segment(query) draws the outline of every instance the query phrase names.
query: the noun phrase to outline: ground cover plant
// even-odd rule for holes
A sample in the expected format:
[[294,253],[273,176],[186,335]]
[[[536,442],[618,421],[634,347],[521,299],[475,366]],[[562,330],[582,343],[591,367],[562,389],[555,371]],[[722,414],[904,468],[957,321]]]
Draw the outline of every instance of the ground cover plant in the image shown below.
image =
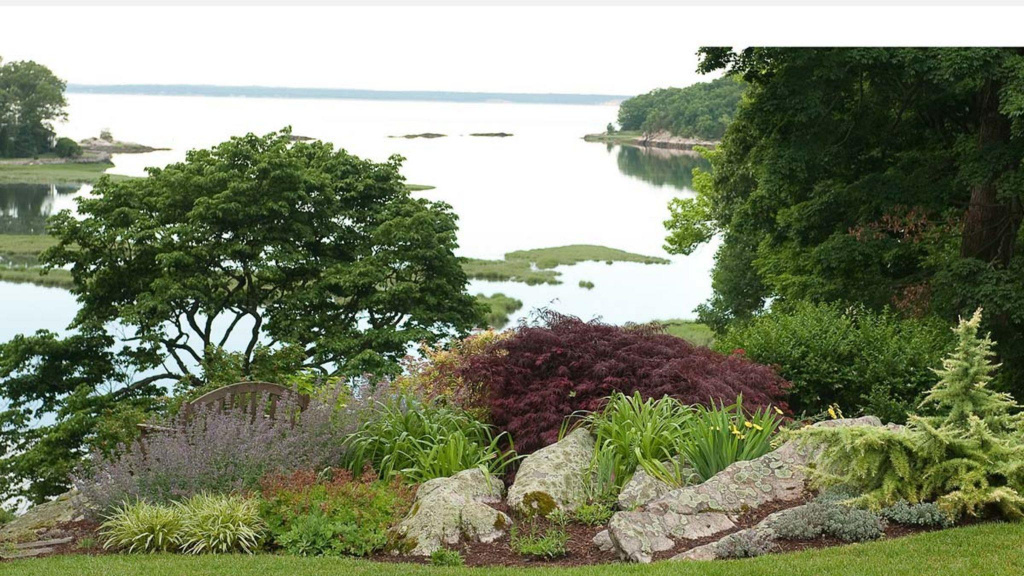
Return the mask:
[[367,468],[355,475],[347,470],[329,469],[319,473],[309,470],[297,471],[287,475],[271,475],[264,479],[259,489],[262,499],[261,514],[268,524],[273,544],[291,554],[304,556],[341,555],[365,556],[384,548],[387,543],[387,530],[406,514],[411,504],[414,492],[397,479],[381,481],[371,469]]
[[964,515],[979,517],[995,516],[1011,519],[1024,519],[1024,414],[1010,395],[992,390],[988,385],[996,366],[991,362],[993,341],[979,333],[981,309],[969,319],[963,319],[955,330],[957,345],[937,372],[939,380],[919,406],[926,415],[911,415],[906,428],[895,429],[880,427],[832,429],[809,428],[799,433],[806,440],[825,443],[825,450],[814,477],[819,486],[844,485],[859,493],[851,502],[874,509],[895,504],[900,500],[912,502],[935,502],[944,513],[954,519]]
[[610,396],[617,391],[630,395],[638,391],[642,398],[672,397],[687,405],[733,400],[742,395],[748,409],[776,405],[785,409],[782,397],[786,383],[768,367],[759,365],[739,356],[726,356],[662,333],[654,326],[621,327],[545,312],[538,323],[516,327],[511,336],[492,345],[493,353],[472,357],[460,373],[469,382],[489,382],[488,406],[490,422],[513,437],[519,453],[529,453],[557,440],[564,418],[576,412],[599,410]]

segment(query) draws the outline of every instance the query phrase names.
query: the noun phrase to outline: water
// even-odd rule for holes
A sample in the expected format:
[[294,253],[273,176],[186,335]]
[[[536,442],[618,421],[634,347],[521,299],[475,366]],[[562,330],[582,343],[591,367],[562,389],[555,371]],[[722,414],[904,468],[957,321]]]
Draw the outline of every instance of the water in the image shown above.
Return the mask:
[[[114,173],[143,176],[145,168],[183,160],[187,149],[210,146],[245,132],[265,133],[291,124],[294,134],[326,140],[355,154],[380,161],[395,153],[406,157],[403,172],[409,183],[433,185],[437,189],[416,193],[430,199],[448,202],[459,216],[459,255],[482,258],[500,258],[507,251],[573,244],[596,244],[671,259],[670,265],[585,263],[561,268],[563,285],[531,286],[516,283],[472,281],[469,288],[473,294],[502,292],[525,302],[513,321],[540,307],[615,323],[693,316],[693,308],[711,295],[710,272],[715,245],[706,245],[689,257],[668,256],[663,249],[668,202],[673,197],[691,194],[689,173],[697,159],[661,151],[645,152],[584,142],[582,135],[600,130],[617,115],[615,106],[603,106],[182,97],[70,94],[68,122],[57,131],[78,140],[109,129],[116,138],[171,150],[114,157]],[[74,314],[73,300],[58,289],[0,283],[0,297],[5,309],[0,327],[0,341],[36,328],[59,329],[66,325]],[[0,190],[0,223],[11,232],[33,233],[44,216],[74,204],[72,198],[90,190],[44,187]],[[445,138],[427,139],[388,138],[424,132],[447,133]],[[513,132],[510,138],[470,137],[473,132]],[[595,283],[593,291],[578,287],[580,279]]]

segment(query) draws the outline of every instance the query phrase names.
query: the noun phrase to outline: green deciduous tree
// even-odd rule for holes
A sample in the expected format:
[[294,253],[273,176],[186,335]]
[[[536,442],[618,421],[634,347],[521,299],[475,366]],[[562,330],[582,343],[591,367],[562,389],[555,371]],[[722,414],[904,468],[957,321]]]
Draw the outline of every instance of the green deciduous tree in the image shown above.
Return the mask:
[[4,64],[0,58],[0,157],[30,156],[48,151],[52,146],[55,134],[52,125],[54,121],[66,118],[65,82],[57,77],[46,67],[31,61],[17,61]]
[[662,88],[628,99],[621,103],[618,115],[618,121],[622,130],[642,130],[646,132],[666,131],[678,136],[708,139],[720,139],[734,115],[745,88],[743,83],[732,77],[725,77],[710,82],[694,84],[685,88]]
[[[84,442],[93,437],[102,410],[121,406],[124,399],[152,400],[174,382],[184,394],[203,387],[211,370],[223,381],[224,365],[236,367],[239,378],[257,378],[289,369],[311,371],[324,377],[393,373],[412,342],[434,342],[448,335],[464,333],[480,320],[480,311],[465,290],[467,280],[456,257],[456,217],[447,205],[413,198],[405,188],[400,156],[379,164],[361,159],[321,142],[292,142],[289,131],[234,138],[211,149],[190,151],[184,162],[150,170],[149,178],[116,181],[104,178],[94,188],[95,197],[80,201],[77,217],[65,211],[51,219],[50,231],[59,243],[40,257],[47,266],[70,268],[80,309],[71,327],[76,335],[62,340],[48,333],[20,337],[0,347],[0,395],[11,404],[0,429],[6,456],[0,463],[6,482],[0,492],[16,493],[19,481],[32,480],[31,494],[36,500],[60,489]],[[38,417],[54,422],[30,431]],[[33,460],[46,463],[36,470],[25,465]],[[52,439],[67,436],[57,447]]]
[[986,326],[1000,343],[998,351],[1006,366],[999,383],[1023,393],[1024,343],[1024,260],[1019,249],[1024,183],[1024,50],[984,48],[896,49],[892,48],[794,49],[773,48],[702,48],[701,72],[722,71],[743,78],[750,87],[720,146],[709,155],[714,173],[694,179],[699,197],[673,202],[667,248],[683,255],[717,234],[723,238],[713,275],[714,297],[699,311],[703,319],[721,329],[733,319],[748,317],[763,309],[767,301],[804,299],[861,303],[877,310],[890,305],[912,315],[937,314],[948,320],[982,305],[987,311]]

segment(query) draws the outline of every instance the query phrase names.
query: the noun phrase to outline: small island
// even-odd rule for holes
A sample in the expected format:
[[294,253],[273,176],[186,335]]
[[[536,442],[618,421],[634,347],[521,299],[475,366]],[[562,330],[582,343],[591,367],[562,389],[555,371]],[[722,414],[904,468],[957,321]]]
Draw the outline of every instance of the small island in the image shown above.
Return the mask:
[[506,253],[503,260],[493,260],[466,258],[462,262],[462,267],[469,278],[485,280],[522,282],[529,285],[546,284],[556,285],[561,284],[560,273],[553,269],[559,266],[570,266],[580,262],[593,261],[610,263],[617,262],[630,262],[648,264],[670,264],[668,259],[632,253],[608,247],[592,245],[569,245],[567,246],[517,251]]
[[432,139],[446,137],[448,135],[439,133],[426,132],[426,133],[411,134],[401,135],[402,136],[396,135],[389,136],[389,138],[395,138],[416,139],[421,138],[428,139]]
[[471,133],[470,136],[475,137],[489,137],[504,138],[513,136],[515,134],[503,132],[489,132],[487,133]]

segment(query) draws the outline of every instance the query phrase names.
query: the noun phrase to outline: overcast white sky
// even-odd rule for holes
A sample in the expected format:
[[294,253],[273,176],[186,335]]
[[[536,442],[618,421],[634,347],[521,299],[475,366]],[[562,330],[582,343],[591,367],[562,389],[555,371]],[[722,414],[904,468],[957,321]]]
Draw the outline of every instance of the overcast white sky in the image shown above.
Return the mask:
[[1022,8],[1002,8],[997,18],[982,8],[921,8],[695,7],[430,7],[178,7],[0,7],[0,56],[7,60],[34,59],[72,83],[175,83],[383,89],[634,94],[662,86],[682,86],[697,82],[695,50],[701,45],[1021,44]]

